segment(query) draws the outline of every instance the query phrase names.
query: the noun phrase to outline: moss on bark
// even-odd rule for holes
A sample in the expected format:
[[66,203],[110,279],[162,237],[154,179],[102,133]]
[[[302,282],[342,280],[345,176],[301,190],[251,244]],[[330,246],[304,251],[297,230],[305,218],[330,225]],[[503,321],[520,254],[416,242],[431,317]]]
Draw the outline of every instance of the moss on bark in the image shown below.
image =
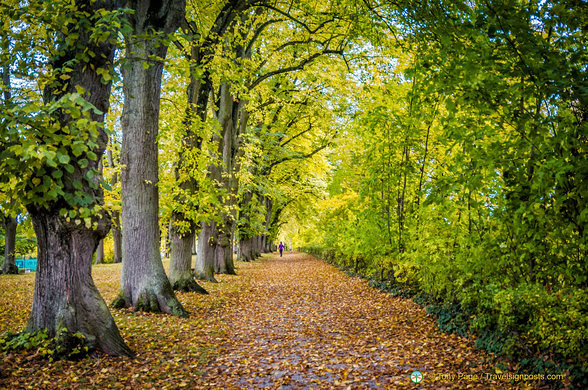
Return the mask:
[[182,278],[174,282],[173,286],[172,286],[175,291],[190,292],[195,292],[203,294],[208,294],[208,292],[201,286],[192,279],[192,277],[187,278]]

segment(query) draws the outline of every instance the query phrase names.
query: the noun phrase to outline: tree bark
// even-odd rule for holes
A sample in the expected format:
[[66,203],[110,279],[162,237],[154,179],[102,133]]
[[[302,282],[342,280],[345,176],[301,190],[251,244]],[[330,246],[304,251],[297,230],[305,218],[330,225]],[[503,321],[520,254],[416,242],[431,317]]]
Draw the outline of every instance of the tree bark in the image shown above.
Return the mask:
[[257,258],[261,257],[262,247],[262,237],[263,236],[259,235],[255,237],[254,236],[255,248],[255,254],[256,258]]
[[186,292],[196,292],[205,294],[209,293],[195,281],[191,270],[192,260],[192,249],[194,238],[191,228],[187,234],[181,234],[174,223],[174,219],[179,217],[176,215],[172,215],[172,223],[170,223],[170,272],[169,279],[173,289]]
[[114,258],[113,263],[122,263],[122,232],[120,226],[121,226],[120,215],[119,211],[114,211],[111,213],[112,217],[112,233],[114,245]]
[[[194,244],[196,222],[190,221],[190,231],[183,233],[173,226],[176,221],[187,221],[186,214],[182,211],[174,208],[170,220],[170,280],[176,290],[183,290],[194,291],[205,290],[198,285],[194,279],[191,271],[192,257],[192,251],[186,248]],[[177,183],[180,176],[179,170],[185,166],[184,155],[185,151],[195,151],[201,148],[202,140],[201,136],[194,133],[192,117],[196,114],[203,122],[206,116],[205,110],[198,107],[199,98],[203,100],[202,104],[206,107],[208,96],[201,98],[200,93],[209,90],[205,88],[201,88],[202,84],[195,73],[199,70],[195,64],[190,65],[190,81],[187,88],[188,107],[186,108],[185,121],[186,134],[183,138],[178,165],[175,170]],[[179,183],[180,189],[186,193],[176,197],[175,202],[181,204],[185,202],[185,195],[190,195],[198,191],[198,184],[192,176]],[[194,45],[191,49],[193,57],[197,56],[197,49]]]
[[98,244],[98,246],[96,250],[96,255],[95,264],[103,264],[104,262],[104,241],[105,240],[101,239]]
[[92,255],[100,240],[108,231],[109,221],[101,218],[98,229],[94,230],[66,222],[58,213],[49,213],[41,208],[28,208],[37,238],[38,253],[32,313],[27,326],[27,331],[37,331],[46,328],[50,336],[54,336],[64,328],[71,332],[81,332],[87,339],[90,345],[108,354],[132,356],[132,352],[125,344],[103,299],[94,284],[91,275]]
[[6,216],[4,218],[5,244],[4,253],[4,263],[2,272],[5,274],[18,274],[18,269],[15,262],[15,251],[16,237],[18,222],[16,217]]
[[240,254],[240,260],[245,262],[249,262],[254,260],[254,257],[252,256],[251,245],[251,240],[250,238],[240,239],[240,246],[239,250]]
[[135,11],[129,18],[133,34],[126,37],[126,62],[123,72],[125,83],[125,100],[123,114],[123,142],[121,155],[122,169],[121,179],[122,189],[123,251],[123,263],[121,279],[121,292],[113,304],[117,307],[132,307],[136,310],[166,313],[179,316],[187,316],[187,312],[178,300],[165,273],[160,256],[158,173],[158,147],[157,143],[162,72],[167,49],[163,40],[177,29],[183,20],[185,11],[185,0],[173,1],[148,2],[135,0],[127,2],[127,7]]
[[[93,215],[90,225],[62,215],[59,210],[71,206],[63,197],[54,201],[41,203],[30,203],[26,205],[30,215],[37,238],[37,268],[32,310],[26,330],[30,332],[46,329],[50,336],[56,336],[64,327],[70,332],[79,332],[84,335],[89,343],[107,354],[133,356],[132,352],[124,342],[104,301],[94,284],[91,275],[92,258],[99,242],[107,233],[110,227],[108,215],[100,214]],[[89,111],[89,119],[99,123],[104,122],[104,113],[108,111],[111,84],[102,79],[96,69],[111,69],[115,49],[110,39],[100,42],[91,37],[93,33],[92,18],[76,24],[76,31],[71,31],[68,39],[77,33],[76,43],[57,42],[61,49],[51,60],[50,66],[58,73],[67,67],[69,79],[47,85],[43,92],[44,103],[50,103],[67,94],[78,92],[78,86],[85,90],[83,97],[99,111]],[[87,156],[77,156],[73,153],[69,144],[55,145],[68,153],[71,161],[86,157],[86,164],[75,164],[73,171],[62,170],[64,181],[63,191],[67,194],[74,194],[77,190],[72,183],[77,182],[82,183],[81,190],[94,202],[88,206],[102,205],[103,195],[96,176],[89,180],[87,174],[98,170],[100,159]],[[79,9],[89,15],[98,14],[102,9],[111,10],[116,8],[115,2],[108,1],[80,2]],[[97,156],[102,156],[108,141],[103,126],[95,126],[97,134],[95,140],[88,132],[82,133],[94,141],[95,147],[89,149]],[[65,110],[56,110],[52,117],[62,128],[71,126],[75,128],[75,122]],[[79,60],[81,50],[87,50],[96,54],[87,62]]]
[[214,276],[215,263],[215,259],[216,237],[214,237],[215,227],[216,222],[202,222],[201,230],[198,237],[198,246],[196,263],[194,272],[197,279],[204,280],[217,283],[217,281]]
[[233,257],[232,232],[232,224],[227,217],[225,220],[224,226],[218,230],[215,251],[215,273],[236,275],[234,264]]

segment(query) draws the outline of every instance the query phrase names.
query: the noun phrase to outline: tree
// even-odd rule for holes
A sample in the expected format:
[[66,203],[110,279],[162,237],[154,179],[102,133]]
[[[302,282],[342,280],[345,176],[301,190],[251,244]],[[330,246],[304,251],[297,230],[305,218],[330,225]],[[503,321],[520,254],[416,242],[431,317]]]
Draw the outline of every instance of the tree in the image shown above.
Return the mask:
[[[18,274],[18,269],[15,260],[16,237],[18,222],[13,210],[15,202],[14,199],[9,199],[2,209],[2,213],[4,228],[5,243],[4,252],[4,262],[2,270],[3,274]],[[6,64],[2,69],[1,76],[3,96],[3,106],[9,109],[11,104],[11,92],[10,69],[10,65]],[[4,47],[0,48],[3,52],[8,50],[8,41],[5,36],[3,44]],[[6,119],[4,119],[0,125],[1,126],[5,125]]]
[[16,236],[18,224],[17,218],[10,215],[3,216],[4,222],[4,240],[5,244],[4,249],[4,263],[2,269],[2,274],[18,274],[18,269],[15,262]]
[[118,163],[118,160],[120,156],[120,146],[112,135],[109,139],[109,144],[106,151],[106,167],[110,173],[110,191],[107,192],[110,198],[106,205],[108,208],[111,215],[112,223],[112,227],[111,231],[114,245],[113,262],[118,263],[122,262],[122,235],[120,215],[121,211],[120,200],[120,183],[119,179],[120,173],[120,167]]
[[115,307],[132,307],[136,310],[160,312],[181,316],[188,315],[175,295],[163,267],[160,256],[158,172],[158,135],[161,80],[169,37],[181,24],[185,14],[185,1],[169,1],[157,3],[138,1],[128,1],[127,5],[133,12],[128,18],[131,30],[125,34],[126,58],[123,70],[125,98],[123,116],[123,139],[121,155],[122,172],[121,177],[122,188],[123,254],[123,264],[121,282],[121,291],[114,303]]
[[170,278],[175,287],[184,290],[197,290],[201,289],[194,281],[191,272],[191,249],[197,228],[200,227],[202,232],[198,242],[199,248],[195,271],[199,277],[209,280],[214,280],[214,257],[209,255],[211,233],[209,220],[203,223],[194,215],[194,211],[203,213],[201,206],[190,207],[195,202],[187,202],[188,199],[193,199],[197,192],[203,190],[197,176],[193,172],[194,156],[199,153],[203,143],[203,134],[199,131],[207,121],[209,97],[213,89],[213,82],[209,65],[215,55],[216,46],[221,40],[237,16],[251,6],[251,1],[228,1],[218,8],[215,4],[214,10],[209,13],[211,21],[207,21],[202,17],[197,21],[193,21],[185,26],[184,31],[189,38],[185,47],[178,42],[181,50],[188,61],[189,73],[189,83],[187,89],[187,100],[185,124],[185,133],[182,138],[182,148],[176,170],[176,178],[179,188],[171,218],[170,239],[171,243],[170,262]]
[[[246,144],[253,139],[257,139],[257,127],[249,128],[250,117],[256,105],[284,103],[282,93],[292,86],[286,82],[287,86],[280,85],[281,76],[300,72],[322,58],[343,53],[349,25],[345,17],[348,11],[344,6],[327,6],[318,13],[310,12],[301,4],[291,7],[285,7],[281,4],[262,4],[260,8],[241,18],[235,30],[240,32],[231,35],[223,45],[224,55],[217,57],[222,65],[216,105],[218,111],[215,116],[219,120],[218,154],[224,160],[220,168],[215,165],[210,166],[209,173],[221,190],[221,222],[212,222],[200,234],[211,238],[199,262],[210,264],[208,268],[223,272],[232,269],[232,244],[238,208],[258,210],[261,203],[265,203],[264,195],[260,193],[254,196],[247,194],[241,197],[241,204],[237,204],[241,184],[239,180]],[[252,220],[241,210],[241,243],[252,249],[240,250],[241,254],[252,252],[247,258],[255,257],[261,250],[264,234],[250,229]],[[249,201],[260,202],[251,208]],[[262,92],[264,84],[271,85]]]
[[[116,3],[111,1],[75,2],[45,4],[43,9],[35,1],[22,8],[17,7],[7,11],[9,20],[22,22],[18,29],[3,31],[14,38],[14,53],[29,53],[31,41],[36,55],[22,60],[14,68],[22,70],[23,85],[33,84],[26,79],[31,76],[42,78],[43,102],[39,102],[31,89],[19,96],[19,104],[4,112],[7,125],[2,127],[2,144],[0,166],[2,190],[20,198],[29,212],[38,240],[37,268],[32,311],[26,330],[30,332],[44,330],[62,342],[66,339],[64,330],[81,333],[90,345],[108,354],[132,356],[132,352],[125,344],[104,301],[94,284],[91,275],[92,255],[110,227],[109,216],[102,211],[103,194],[97,177],[99,158],[105,150],[107,138],[103,125],[104,114],[108,109],[116,34],[112,27],[119,19]],[[31,68],[41,57],[47,61],[44,67]]]

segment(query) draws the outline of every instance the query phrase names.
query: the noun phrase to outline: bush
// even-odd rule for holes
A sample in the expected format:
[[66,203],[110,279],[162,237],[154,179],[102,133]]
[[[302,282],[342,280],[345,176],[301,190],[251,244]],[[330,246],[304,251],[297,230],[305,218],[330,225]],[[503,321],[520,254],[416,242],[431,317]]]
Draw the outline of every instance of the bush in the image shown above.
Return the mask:
[[30,349],[36,350],[39,355],[51,361],[58,360],[78,360],[84,358],[94,351],[94,347],[83,334],[71,332],[64,328],[57,332],[56,337],[49,337],[46,330],[35,332],[7,333],[0,335],[0,350],[4,351]]
[[[436,316],[439,328],[446,332],[475,337],[477,347],[519,361],[522,372],[541,373],[557,373],[568,372],[577,388],[582,388],[582,382],[588,384],[588,295],[585,289],[572,287],[555,290],[537,283],[521,282],[517,284],[500,277],[499,266],[495,264],[486,266],[492,270],[490,279],[482,280],[481,275],[488,272],[475,271],[466,256],[459,258],[447,269],[435,263],[417,264],[408,257],[398,260],[365,258],[366,265],[357,271],[356,262],[332,249],[313,247],[306,251],[339,267],[350,275],[365,277],[371,286],[401,297],[412,297],[414,301],[425,307],[429,314]],[[383,279],[374,267],[393,267],[394,272]],[[423,277],[425,272],[429,273],[428,278]]]

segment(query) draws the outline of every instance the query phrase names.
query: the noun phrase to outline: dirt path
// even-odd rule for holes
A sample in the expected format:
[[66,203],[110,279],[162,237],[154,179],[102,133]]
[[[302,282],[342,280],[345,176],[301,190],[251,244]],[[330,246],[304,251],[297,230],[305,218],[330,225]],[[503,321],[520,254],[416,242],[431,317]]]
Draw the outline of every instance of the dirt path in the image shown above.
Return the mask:
[[[282,258],[277,257],[263,260],[265,265],[251,269],[252,286],[239,297],[239,303],[224,315],[227,326],[221,352],[205,370],[205,387],[232,388],[439,388],[512,388],[508,382],[499,383],[486,380],[486,374],[493,373],[491,366],[484,362],[489,356],[474,349],[471,341],[452,335],[443,334],[437,330],[433,319],[411,300],[396,298],[368,286],[365,280],[348,277],[342,272],[310,256],[301,254],[287,254]],[[411,383],[410,376],[416,369],[424,374],[424,380],[418,384]]]

